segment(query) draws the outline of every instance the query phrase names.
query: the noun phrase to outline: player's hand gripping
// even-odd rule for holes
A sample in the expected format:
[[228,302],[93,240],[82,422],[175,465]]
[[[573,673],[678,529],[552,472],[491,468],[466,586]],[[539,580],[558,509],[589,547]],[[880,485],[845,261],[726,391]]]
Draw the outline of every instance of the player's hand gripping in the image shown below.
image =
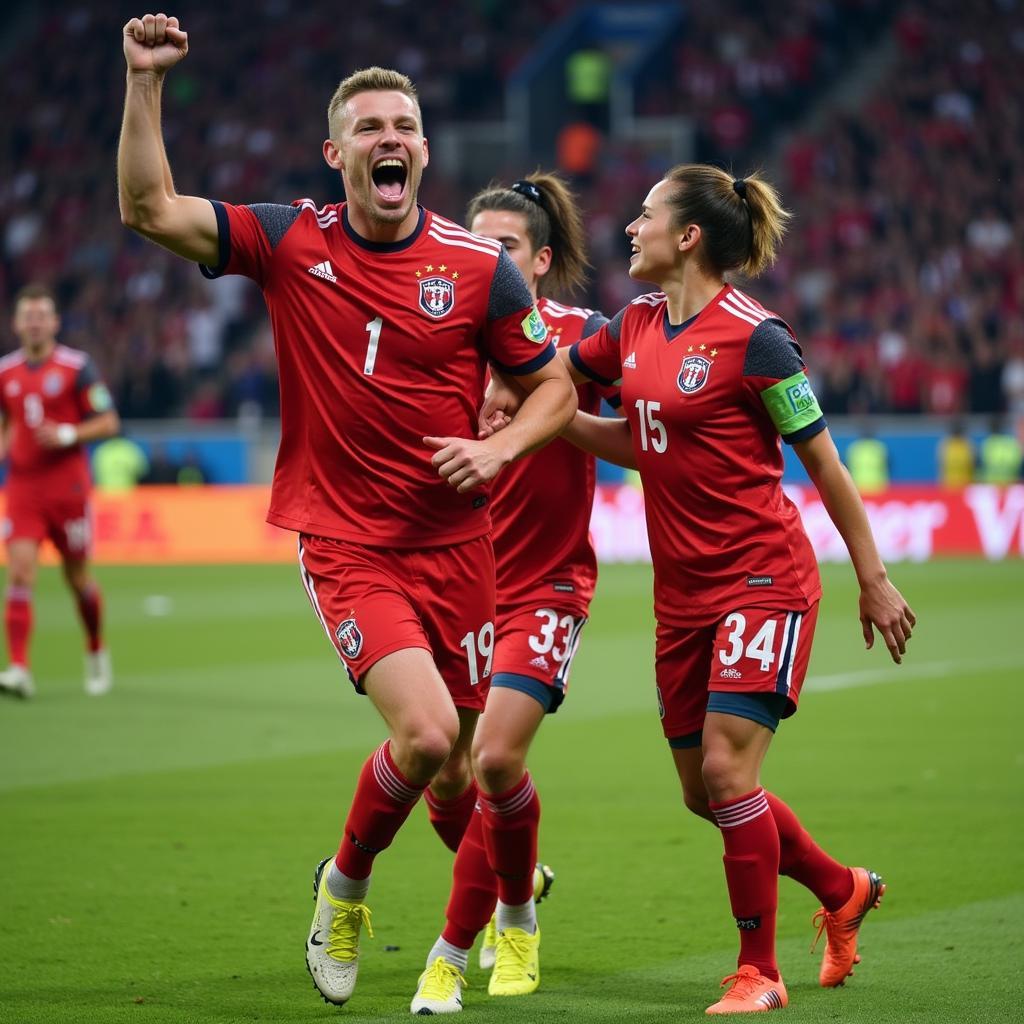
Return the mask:
[[526,393],[512,381],[492,368],[491,377],[486,390],[483,403],[478,414],[478,438],[485,439],[508,425],[521,405]]
[[894,662],[900,664],[917,618],[904,598],[885,575],[877,580],[862,586],[859,603],[861,624],[867,649],[872,649],[874,642],[874,629],[878,630],[884,640]]
[[132,18],[125,25],[123,31],[123,48],[129,71],[152,71],[161,75],[183,59],[188,51],[188,37],[186,32],[180,30],[178,18],[161,14],[147,14],[140,18]]
[[509,460],[496,445],[483,441],[460,438],[427,436],[422,439],[427,446],[436,450],[431,460],[439,475],[461,494],[493,479]]

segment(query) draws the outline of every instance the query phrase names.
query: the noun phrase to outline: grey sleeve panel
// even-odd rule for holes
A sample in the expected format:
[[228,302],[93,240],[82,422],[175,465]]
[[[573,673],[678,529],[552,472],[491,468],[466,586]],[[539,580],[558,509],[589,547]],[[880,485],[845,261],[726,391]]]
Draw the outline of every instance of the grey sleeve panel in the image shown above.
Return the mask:
[[76,379],[76,389],[81,391],[100,381],[101,378],[96,364],[90,355],[87,359],[78,372]]
[[608,323],[607,330],[610,336],[616,341],[620,341],[622,326],[626,312],[629,307],[627,306],[618,312]]
[[754,329],[748,342],[742,375],[784,380],[805,369],[800,346],[790,333],[783,321],[771,318],[762,322]]
[[582,329],[581,338],[584,338],[596,333],[604,324],[609,323],[609,319],[599,312],[593,312],[586,320]]
[[489,321],[497,320],[533,307],[534,299],[521,273],[505,249],[502,248],[495,268],[490,290],[487,317]]
[[265,203],[249,205],[249,208],[256,217],[264,231],[272,249],[277,247],[290,227],[295,223],[301,212],[297,207]]

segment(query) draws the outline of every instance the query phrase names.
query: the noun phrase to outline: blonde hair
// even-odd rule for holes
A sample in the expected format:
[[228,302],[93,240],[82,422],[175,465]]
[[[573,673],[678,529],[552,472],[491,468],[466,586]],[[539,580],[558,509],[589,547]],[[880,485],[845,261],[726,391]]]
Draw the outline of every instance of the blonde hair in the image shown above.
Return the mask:
[[681,228],[688,224],[696,224],[702,228],[701,259],[708,270],[722,274],[735,269],[750,277],[755,277],[772,265],[792,214],[785,209],[775,188],[756,171],[743,178],[734,179],[731,174],[715,166],[703,164],[678,165],[665,175],[665,180],[678,187],[667,201],[673,213],[673,226]]
[[397,91],[408,97],[413,103],[416,109],[417,116],[422,128],[422,120],[416,88],[409,77],[393,69],[372,66],[357,71],[342,80],[332,96],[328,106],[328,120],[331,136],[335,138],[338,117],[346,103],[355,95],[371,91]]
[[555,173],[537,171],[511,186],[492,184],[472,198],[468,206],[465,222],[470,226],[477,215],[484,211],[505,211],[522,214],[526,223],[526,232],[534,253],[549,244],[552,250],[551,269],[538,281],[538,294],[549,294],[544,285],[550,285],[557,294],[572,293],[585,283],[588,264],[585,246],[585,234],[581,215],[574,196],[563,179]]

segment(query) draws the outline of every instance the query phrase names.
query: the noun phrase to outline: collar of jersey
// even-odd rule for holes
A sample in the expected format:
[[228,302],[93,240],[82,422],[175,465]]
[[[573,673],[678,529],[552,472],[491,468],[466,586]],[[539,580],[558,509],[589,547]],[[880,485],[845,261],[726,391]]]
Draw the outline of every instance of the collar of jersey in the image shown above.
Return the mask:
[[384,243],[373,242],[362,237],[351,226],[348,215],[348,204],[346,203],[342,210],[342,224],[347,237],[356,245],[365,250],[380,253],[392,253],[402,251],[415,243],[424,228],[426,215],[424,208],[418,205],[419,216],[417,224],[413,232],[406,238],[396,242]]
[[701,314],[702,310],[692,316],[679,325],[672,325],[669,321],[667,303],[663,315],[663,329],[666,341],[670,342],[688,329],[697,319]]
[[673,325],[669,322],[668,307],[666,302],[662,320],[663,332],[666,340],[669,344],[689,328],[720,300],[730,289],[731,285],[726,283],[714,297],[698,312],[679,325]]

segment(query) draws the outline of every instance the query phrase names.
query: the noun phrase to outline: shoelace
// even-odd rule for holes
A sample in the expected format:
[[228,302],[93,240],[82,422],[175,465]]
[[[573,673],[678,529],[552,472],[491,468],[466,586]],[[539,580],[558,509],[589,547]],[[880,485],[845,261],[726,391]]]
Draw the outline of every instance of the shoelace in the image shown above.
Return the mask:
[[470,986],[461,971],[442,957],[437,957],[427,969],[423,978],[421,994],[425,998],[443,1002],[451,999],[456,981],[466,987]]
[[724,987],[730,983],[734,983],[732,988],[725,994],[724,999],[747,999],[755,993],[758,983],[758,975],[739,971],[724,978],[720,987]]
[[817,932],[810,948],[811,953],[814,953],[820,939],[831,922],[831,915],[823,906],[812,916],[812,926],[817,926]]
[[365,904],[357,903],[335,908],[334,916],[331,923],[326,951],[333,959],[349,963],[356,959],[358,952],[358,938],[361,926],[365,926],[370,938],[374,937],[370,920],[371,912]]
[[509,929],[498,934],[495,970],[498,981],[503,982],[515,981],[525,970],[531,951],[530,936],[520,929]]

